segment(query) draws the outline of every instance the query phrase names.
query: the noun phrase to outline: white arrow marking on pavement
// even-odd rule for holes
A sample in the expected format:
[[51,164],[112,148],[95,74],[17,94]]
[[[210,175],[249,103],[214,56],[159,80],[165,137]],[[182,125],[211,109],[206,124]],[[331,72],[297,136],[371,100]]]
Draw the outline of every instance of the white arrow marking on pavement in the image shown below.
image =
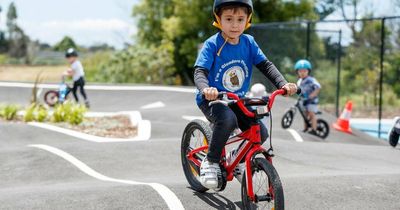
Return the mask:
[[160,101],[146,105],[142,106],[141,109],[152,109],[165,107],[165,104],[163,102]]
[[287,129],[287,131],[291,133],[294,138],[297,142],[304,142],[304,141],[300,135],[299,136],[298,132],[293,129]]
[[145,183],[128,180],[124,180],[111,178],[103,175],[92,169],[84,163],[79,160],[71,155],[59,149],[46,145],[36,144],[38,145],[27,145],[30,147],[34,147],[42,149],[52,153],[59,156],[63,158],[74,165],[82,171],[88,175],[100,180],[105,181],[121,183],[133,185],[146,185],[150,186],[157,191],[167,204],[169,208],[174,210],[176,209],[181,210],[185,209],[182,204],[176,195],[169,189],[165,186],[161,184],[155,183]]
[[190,121],[197,119],[203,120],[203,121],[207,122],[209,121],[205,118],[207,117],[201,116],[189,116],[185,115],[181,117],[184,119]]

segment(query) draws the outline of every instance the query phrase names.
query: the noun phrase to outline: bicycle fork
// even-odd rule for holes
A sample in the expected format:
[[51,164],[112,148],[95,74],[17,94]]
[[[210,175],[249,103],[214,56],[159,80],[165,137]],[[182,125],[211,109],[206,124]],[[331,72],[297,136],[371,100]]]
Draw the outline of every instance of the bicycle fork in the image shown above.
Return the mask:
[[[268,154],[266,150],[259,145],[255,146],[250,150],[246,156],[246,161],[245,159],[246,165],[246,179],[247,193],[251,201],[256,202],[264,200],[270,200],[273,198],[264,198],[264,196],[259,196],[261,197],[257,198],[256,197],[253,190],[252,170],[251,165],[252,167],[252,161],[255,157],[256,155],[260,153],[264,155],[268,162],[272,163],[272,159]],[[272,190],[273,189],[268,189],[268,190],[273,197]]]

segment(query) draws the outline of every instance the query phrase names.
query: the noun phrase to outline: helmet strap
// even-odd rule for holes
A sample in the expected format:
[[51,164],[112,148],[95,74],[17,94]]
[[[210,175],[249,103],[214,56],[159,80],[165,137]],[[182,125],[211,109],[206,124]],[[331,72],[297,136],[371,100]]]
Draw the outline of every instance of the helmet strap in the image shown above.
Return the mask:
[[245,30],[251,27],[251,23],[252,13],[250,13],[250,14],[247,21],[246,25]]
[[226,44],[230,38],[228,37],[227,37],[224,42],[222,46],[220,48],[217,53],[217,56],[220,56],[221,53],[223,48]]
[[218,29],[222,30],[221,21],[220,17],[214,12],[215,21],[213,22],[213,26],[217,27]]

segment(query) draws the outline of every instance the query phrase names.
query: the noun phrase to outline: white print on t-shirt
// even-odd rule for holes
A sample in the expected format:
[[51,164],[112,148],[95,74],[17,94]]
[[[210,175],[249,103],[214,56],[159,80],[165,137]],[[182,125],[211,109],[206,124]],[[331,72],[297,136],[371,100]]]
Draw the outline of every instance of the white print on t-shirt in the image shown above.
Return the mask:
[[[245,80],[249,75],[249,70],[244,60],[232,60],[222,65],[221,66],[218,71],[215,77],[215,82],[219,82],[221,81],[224,88],[228,90],[233,92],[238,90],[241,89],[243,84]],[[230,65],[235,65],[226,70],[225,70],[228,66],[232,66]],[[223,74],[222,77],[222,81],[220,80],[221,78],[221,74]]]
[[238,90],[242,87],[245,77],[245,75],[243,69],[239,66],[234,66],[230,68],[224,73],[222,81],[223,81],[223,86],[228,90],[234,92]]

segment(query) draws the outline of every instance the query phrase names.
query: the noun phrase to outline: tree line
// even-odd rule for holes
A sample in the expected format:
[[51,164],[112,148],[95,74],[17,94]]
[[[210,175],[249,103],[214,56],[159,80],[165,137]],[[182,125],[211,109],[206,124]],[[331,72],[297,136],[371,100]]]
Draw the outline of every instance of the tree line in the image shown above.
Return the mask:
[[[108,50],[106,51],[111,51],[115,50],[114,47],[110,46],[106,44],[98,44],[93,46],[85,47],[79,46],[72,38],[68,36],[64,36],[60,41],[53,46],[46,43],[41,42],[37,40],[32,40],[17,23],[18,17],[18,13],[16,5],[12,1],[7,8],[6,14],[6,18],[5,22],[7,27],[5,31],[0,30],[0,63],[23,64],[34,64],[34,60],[36,56],[39,51],[46,51],[65,52],[67,49],[72,47],[84,52],[94,52]],[[1,59],[1,55],[5,55],[8,57]],[[0,4],[0,15],[3,11]]]

